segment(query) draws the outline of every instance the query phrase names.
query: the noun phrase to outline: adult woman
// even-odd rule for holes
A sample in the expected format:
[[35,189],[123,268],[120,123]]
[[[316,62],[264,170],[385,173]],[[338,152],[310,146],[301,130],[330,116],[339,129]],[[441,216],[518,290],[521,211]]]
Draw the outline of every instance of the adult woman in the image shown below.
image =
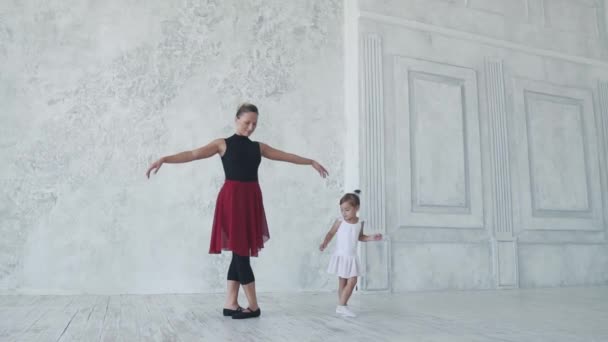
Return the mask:
[[[217,139],[200,148],[161,158],[150,166],[146,174],[148,179],[152,171],[157,172],[164,163],[183,163],[208,158],[220,154],[226,180],[219,193],[214,218],[209,253],[217,254],[224,250],[232,251],[232,258],[227,277],[227,294],[223,312],[224,316],[231,316],[235,319],[247,318],[260,316],[261,311],[258,305],[255,287],[255,279],[250,264],[250,256],[256,256],[269,238],[269,234],[264,210],[261,191],[258,182],[258,168],[262,157],[273,160],[288,162],[301,165],[311,165],[324,178],[328,175],[327,170],[316,161],[278,150],[263,143],[251,141],[248,137],[255,131],[259,114],[256,106],[252,104],[243,104],[238,108],[235,119],[236,133],[227,139]],[[242,309],[237,302],[239,286],[243,288],[250,306],[246,309]]]

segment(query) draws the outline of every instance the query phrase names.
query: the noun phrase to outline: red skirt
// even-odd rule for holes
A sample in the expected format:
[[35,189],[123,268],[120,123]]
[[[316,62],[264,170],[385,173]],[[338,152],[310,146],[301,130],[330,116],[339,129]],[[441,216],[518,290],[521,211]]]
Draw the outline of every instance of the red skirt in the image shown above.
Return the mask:
[[264,243],[269,240],[269,232],[264,209],[261,190],[257,182],[246,182],[226,180],[218,195],[215,211],[211,237],[209,254],[219,254],[223,250],[229,250],[241,256],[258,256],[258,251],[264,247]]

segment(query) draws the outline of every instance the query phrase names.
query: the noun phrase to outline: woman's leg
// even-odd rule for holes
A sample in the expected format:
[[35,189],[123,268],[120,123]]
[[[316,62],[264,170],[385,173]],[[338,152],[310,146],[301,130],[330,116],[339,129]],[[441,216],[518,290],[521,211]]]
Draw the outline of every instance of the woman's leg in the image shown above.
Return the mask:
[[238,293],[240,285],[238,274],[236,267],[235,254],[233,253],[232,259],[228,270],[227,281],[227,287],[226,300],[224,308],[228,309],[235,310],[239,307],[238,302]]
[[[235,254],[235,260],[236,270],[238,274],[240,284],[243,288],[246,296],[249,303],[249,309],[252,311],[257,311],[259,307],[258,305],[256,292],[255,285],[255,279],[250,263],[250,256],[240,256]],[[248,312],[248,310],[244,310],[244,312]]]
[[[255,287],[255,282],[251,282],[251,283],[244,285],[242,285],[248,301],[249,303],[249,309],[252,311],[257,311],[259,308],[257,300],[256,290]],[[244,312],[248,312],[250,310],[245,309]]]
[[238,309],[239,306],[238,301],[238,293],[240,285],[241,284],[237,281],[233,281],[229,280],[227,282],[227,288],[226,301],[224,307],[224,308],[234,310]]

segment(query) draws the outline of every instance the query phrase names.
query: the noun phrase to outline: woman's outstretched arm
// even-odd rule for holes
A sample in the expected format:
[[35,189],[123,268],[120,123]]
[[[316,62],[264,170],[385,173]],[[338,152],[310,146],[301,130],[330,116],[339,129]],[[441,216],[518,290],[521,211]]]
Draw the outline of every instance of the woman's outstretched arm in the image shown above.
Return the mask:
[[328,176],[327,170],[320,164],[314,160],[302,157],[295,154],[285,152],[274,148],[264,143],[260,143],[261,152],[263,157],[273,160],[287,162],[300,165],[311,165],[314,169],[318,171],[320,175],[324,178]]
[[149,178],[152,171],[156,174],[164,162],[165,163],[185,163],[190,162],[196,160],[208,158],[216,154],[221,154],[225,149],[225,141],[222,139],[217,139],[202,147],[193,150],[181,152],[173,155],[163,157],[153,163],[146,172],[146,176]]

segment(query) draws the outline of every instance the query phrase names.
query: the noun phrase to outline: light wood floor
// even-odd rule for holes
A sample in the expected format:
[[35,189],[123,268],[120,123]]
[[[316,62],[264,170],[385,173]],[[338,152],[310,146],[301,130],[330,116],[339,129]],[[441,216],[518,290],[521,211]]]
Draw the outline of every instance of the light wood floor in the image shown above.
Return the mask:
[[400,341],[456,341],[577,342],[608,341],[608,287],[584,288],[458,292],[434,292],[395,294],[356,294],[349,305],[359,316],[355,318],[343,318],[335,315],[335,293],[260,294],[261,318],[238,321],[221,316],[223,294],[163,295],[73,296],[36,296],[8,295],[0,296],[0,341],[241,341]]

